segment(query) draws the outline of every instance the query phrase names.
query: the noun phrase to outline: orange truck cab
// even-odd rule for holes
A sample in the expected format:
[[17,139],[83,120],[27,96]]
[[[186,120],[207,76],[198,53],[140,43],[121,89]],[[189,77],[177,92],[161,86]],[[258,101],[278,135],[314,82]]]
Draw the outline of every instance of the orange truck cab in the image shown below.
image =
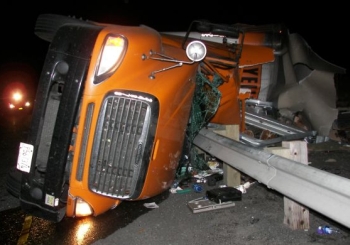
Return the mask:
[[[230,26],[196,22],[199,32],[192,32],[192,24],[187,33],[161,33],[147,26],[124,26],[78,20],[73,18],[48,14],[39,16],[36,25],[36,35],[50,42],[39,82],[28,140],[20,143],[17,168],[21,175],[20,190],[11,190],[18,197],[25,212],[57,223],[64,217],[96,216],[118,206],[121,201],[132,201],[146,199],[159,194],[171,187],[185,152],[186,141],[192,141],[196,132],[208,122],[223,124],[239,124],[241,120],[239,96],[241,88],[249,88],[249,96],[254,98],[260,90],[261,65],[274,60],[274,51],[280,48],[282,36],[279,31],[266,33],[249,32],[246,26]],[[193,102],[199,97],[198,91],[207,95],[207,99],[199,105]],[[196,129],[190,128],[196,123],[201,126]],[[206,111],[211,103],[214,109]],[[215,98],[211,93],[216,89]],[[192,129],[192,137],[187,133]]]

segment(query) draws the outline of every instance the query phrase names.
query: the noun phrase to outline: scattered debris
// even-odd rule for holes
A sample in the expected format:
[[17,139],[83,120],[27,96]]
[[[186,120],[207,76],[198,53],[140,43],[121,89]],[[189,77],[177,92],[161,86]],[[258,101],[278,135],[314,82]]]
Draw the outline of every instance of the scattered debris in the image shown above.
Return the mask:
[[339,230],[335,228],[333,228],[327,225],[323,225],[325,226],[319,226],[317,230],[317,233],[322,235],[326,234],[328,235],[334,233],[340,233],[340,230]]
[[183,189],[179,187],[173,188],[175,187],[171,188],[170,189],[169,191],[174,194],[175,193],[182,194],[187,193],[193,191],[189,188],[187,188]]
[[234,187],[239,190],[243,193],[246,193],[246,189],[248,189],[251,185],[255,183],[256,182],[245,182],[244,184]]
[[235,203],[231,201],[219,203],[217,203],[208,199],[207,197],[201,197],[188,202],[188,206],[192,211],[193,213],[197,213],[209,211],[214,210],[231,207],[235,206]]
[[260,219],[253,216],[252,215],[250,223],[252,224],[256,224],[255,223],[259,222]]
[[144,203],[143,205],[147,208],[152,208],[150,209],[159,208],[159,206],[154,202],[150,202],[152,203]]

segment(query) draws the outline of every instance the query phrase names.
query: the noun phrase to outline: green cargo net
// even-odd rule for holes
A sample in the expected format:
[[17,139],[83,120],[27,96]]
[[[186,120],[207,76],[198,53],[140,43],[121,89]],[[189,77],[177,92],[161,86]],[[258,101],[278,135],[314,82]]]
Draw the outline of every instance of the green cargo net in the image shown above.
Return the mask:
[[198,133],[210,120],[214,115],[218,109],[221,97],[221,92],[217,89],[223,82],[219,76],[215,74],[211,82],[202,72],[197,72],[196,81],[196,87],[192,104],[192,109],[190,117],[190,123],[188,129],[188,136],[191,143]]
[[208,124],[210,120],[215,114],[219,106],[221,98],[221,92],[217,89],[223,82],[219,75],[216,74],[215,73],[211,82],[203,73],[199,71],[196,77],[196,87],[192,104],[190,119],[186,134],[187,140],[187,145],[190,149],[190,160],[192,168],[196,170],[201,170],[206,169],[207,164],[203,158],[204,157],[199,157],[196,147],[193,147],[193,140],[198,134],[201,129]]

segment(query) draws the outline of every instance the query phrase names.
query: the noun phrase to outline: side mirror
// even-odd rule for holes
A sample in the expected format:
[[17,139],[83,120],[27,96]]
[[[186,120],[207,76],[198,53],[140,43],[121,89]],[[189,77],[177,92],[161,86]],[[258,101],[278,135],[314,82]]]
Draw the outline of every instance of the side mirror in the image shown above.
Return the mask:
[[166,71],[173,68],[183,66],[184,64],[188,64],[190,65],[196,62],[198,62],[204,59],[207,53],[207,49],[205,45],[205,44],[200,41],[195,40],[189,43],[186,48],[186,54],[188,58],[191,61],[186,61],[178,60],[160,53],[155,52],[151,50],[150,52],[150,56],[146,56],[144,53],[142,56],[142,60],[151,59],[155,60],[169,62],[173,62],[177,64],[175,64],[164,68],[160,70],[153,71],[149,76],[150,79],[155,79],[155,74],[161,72]]

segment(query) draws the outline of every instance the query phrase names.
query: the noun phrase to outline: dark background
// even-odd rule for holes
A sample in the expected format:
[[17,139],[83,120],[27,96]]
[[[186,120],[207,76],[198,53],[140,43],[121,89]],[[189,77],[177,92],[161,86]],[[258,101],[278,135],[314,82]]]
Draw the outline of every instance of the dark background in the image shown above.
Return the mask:
[[[348,35],[348,14],[345,6],[333,1],[326,4],[308,4],[293,2],[269,3],[265,1],[261,3],[213,0],[215,1],[152,1],[119,0],[111,2],[99,1],[46,1],[39,4],[17,1],[8,2],[6,7],[2,6],[0,15],[1,31],[0,62],[0,91],[3,91],[6,84],[18,81],[25,84],[30,94],[34,94],[37,82],[49,43],[38,38],[34,33],[35,21],[39,14],[49,13],[75,17],[93,21],[125,25],[147,25],[159,31],[186,31],[192,20],[203,19],[218,23],[231,24],[240,23],[256,25],[265,24],[284,23],[291,33],[299,33],[319,56],[329,62],[348,69],[350,69]],[[2,92],[0,95],[3,101],[4,96]]]

